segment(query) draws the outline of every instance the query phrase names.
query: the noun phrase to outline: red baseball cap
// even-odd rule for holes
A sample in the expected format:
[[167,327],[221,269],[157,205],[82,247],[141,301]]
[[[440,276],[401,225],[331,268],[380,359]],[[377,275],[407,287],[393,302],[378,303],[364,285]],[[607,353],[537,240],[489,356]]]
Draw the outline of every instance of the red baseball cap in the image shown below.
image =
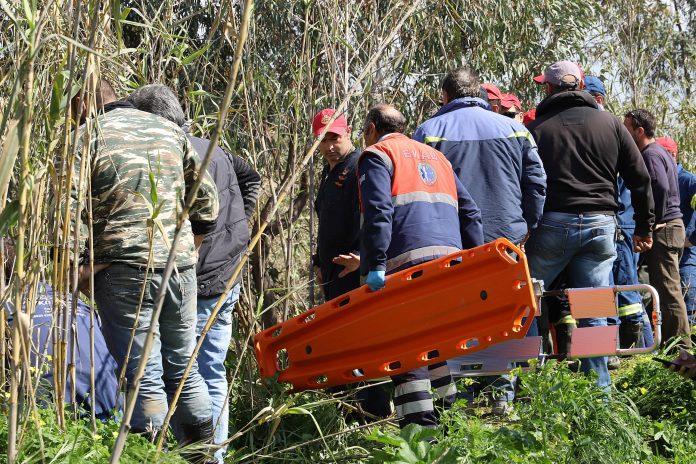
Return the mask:
[[489,100],[493,99],[494,100],[501,100],[502,98],[502,94],[498,87],[491,83],[484,83],[480,86],[487,91],[487,95]]
[[[314,118],[312,124],[312,131],[314,136],[318,138],[337,110],[330,108],[319,111]],[[327,131],[339,135],[345,135],[349,126],[345,116],[341,113],[333,122]]]
[[523,123],[525,126],[535,120],[536,114],[536,109],[532,109],[527,111],[523,114]]
[[521,111],[521,104],[518,98],[513,94],[502,94],[501,102],[501,106],[506,110],[505,113],[512,109],[516,109],[517,111]]
[[678,152],[678,146],[676,142],[672,138],[668,137],[659,137],[654,140],[660,145],[673,155],[676,156]]

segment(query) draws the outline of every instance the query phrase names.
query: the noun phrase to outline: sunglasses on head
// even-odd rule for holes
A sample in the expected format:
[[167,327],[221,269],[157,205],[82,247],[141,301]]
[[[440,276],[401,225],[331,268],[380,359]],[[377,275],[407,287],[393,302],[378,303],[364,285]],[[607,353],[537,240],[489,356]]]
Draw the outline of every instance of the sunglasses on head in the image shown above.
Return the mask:
[[634,111],[631,111],[627,113],[627,116],[631,118],[633,122],[634,128],[639,128],[643,127]]

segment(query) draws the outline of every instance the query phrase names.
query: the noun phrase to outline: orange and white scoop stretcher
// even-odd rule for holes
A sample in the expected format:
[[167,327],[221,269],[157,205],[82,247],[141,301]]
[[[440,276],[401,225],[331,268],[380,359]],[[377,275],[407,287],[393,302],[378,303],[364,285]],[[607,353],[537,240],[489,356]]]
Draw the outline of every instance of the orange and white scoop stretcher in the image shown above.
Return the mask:
[[[292,392],[335,386],[386,377],[445,360],[455,360],[449,365],[479,364],[483,367],[466,375],[485,375],[513,362],[542,357],[540,337],[525,337],[539,306],[539,299],[543,294],[543,284],[530,278],[525,254],[506,239],[499,239],[482,246],[458,252],[387,276],[385,288],[374,292],[363,286],[256,334],[254,344],[261,377],[277,377],[278,382],[287,384]],[[648,352],[659,345],[661,319],[656,291],[648,286],[637,286],[652,293],[655,313],[655,343],[652,347],[627,350],[617,349],[617,327],[575,328],[570,357],[585,357]],[[566,289],[574,318],[616,316],[615,293],[626,287],[591,289]]]
[[[661,345],[661,326],[662,320],[659,308],[659,296],[653,286],[642,284],[594,288],[571,288],[554,291],[543,292],[541,296],[554,296],[561,295],[566,296],[573,319],[592,318],[618,317],[617,297],[619,293],[631,291],[650,293],[652,297],[653,333],[654,343],[646,347],[623,349],[619,348],[618,333],[619,325],[577,328],[573,330],[570,348],[567,358],[573,359],[615,355],[622,356],[641,354],[653,352]],[[471,354],[467,354],[446,360],[454,377],[472,377],[484,375],[507,375],[513,366],[525,363],[531,359],[537,359],[542,363],[547,356],[542,353],[542,339],[536,336],[508,341]]]

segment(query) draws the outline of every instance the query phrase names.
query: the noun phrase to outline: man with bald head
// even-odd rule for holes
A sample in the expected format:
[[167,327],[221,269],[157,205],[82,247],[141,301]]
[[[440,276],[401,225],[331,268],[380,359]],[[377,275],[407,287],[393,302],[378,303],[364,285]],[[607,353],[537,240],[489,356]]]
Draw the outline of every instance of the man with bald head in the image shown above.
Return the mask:
[[[361,273],[370,289],[376,291],[385,286],[385,275],[468,248],[484,244],[480,210],[457,178],[450,164],[441,152],[405,136],[406,118],[391,105],[381,104],[370,109],[365,119],[363,131],[366,148],[358,160],[358,175],[363,225],[361,233]],[[451,405],[457,392],[446,363],[440,362],[391,377],[395,385],[394,402],[401,427],[411,423],[432,427],[437,425],[438,420],[435,412],[431,387],[436,390],[436,396],[442,399],[445,406]]]

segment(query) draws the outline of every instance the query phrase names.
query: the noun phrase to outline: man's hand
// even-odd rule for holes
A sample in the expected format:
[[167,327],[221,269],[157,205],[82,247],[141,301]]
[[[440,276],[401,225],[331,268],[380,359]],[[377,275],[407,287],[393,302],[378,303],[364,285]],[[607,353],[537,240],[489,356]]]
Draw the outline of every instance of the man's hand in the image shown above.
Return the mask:
[[[78,283],[77,288],[83,293],[89,297],[91,297],[90,292],[89,280],[90,274],[90,265],[80,265],[78,272]],[[95,264],[93,268],[94,272],[94,275],[111,266],[112,263],[101,263],[99,264]]]
[[344,277],[348,274],[355,271],[359,268],[360,264],[360,257],[352,252],[347,255],[340,254],[332,260],[333,263],[344,266],[344,269],[339,273],[338,277],[340,278]]
[[518,246],[524,253],[525,249],[525,245],[528,240],[530,236],[530,232],[527,232],[522,240],[518,245]]
[[634,245],[634,251],[640,253],[649,251],[652,248],[653,240],[651,236],[640,236],[634,235],[633,239]]
[[677,367],[672,365],[667,368],[675,373],[676,372],[683,377],[692,379],[696,377],[696,358],[691,354],[685,350],[680,348],[679,354],[672,362],[681,367]]
[[319,285],[323,285],[323,276],[320,267],[315,265],[313,268],[315,275],[315,282]]
[[366,283],[372,291],[376,291],[382,289],[385,285],[385,271],[378,271],[369,271],[366,281]]

